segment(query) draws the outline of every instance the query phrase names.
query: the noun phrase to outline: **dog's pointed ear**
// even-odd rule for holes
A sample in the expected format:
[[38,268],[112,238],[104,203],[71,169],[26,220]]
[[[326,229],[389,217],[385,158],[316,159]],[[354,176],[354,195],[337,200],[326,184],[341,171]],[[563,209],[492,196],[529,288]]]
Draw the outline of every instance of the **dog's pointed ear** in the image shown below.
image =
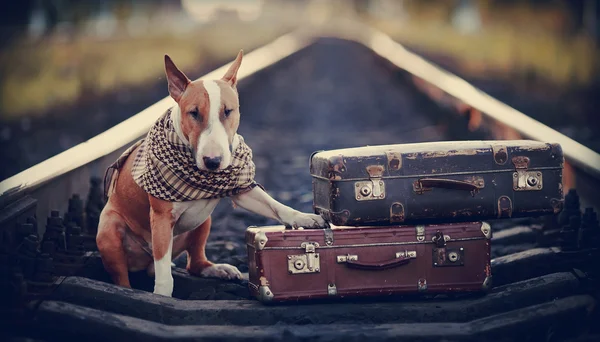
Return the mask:
[[224,76],[223,76],[222,80],[226,82],[231,86],[235,88],[237,84],[237,73],[241,64],[243,56],[243,50],[240,50],[236,58]]
[[184,73],[180,71],[168,55],[165,55],[165,70],[168,83],[168,90],[171,96],[174,100],[178,102],[190,81]]

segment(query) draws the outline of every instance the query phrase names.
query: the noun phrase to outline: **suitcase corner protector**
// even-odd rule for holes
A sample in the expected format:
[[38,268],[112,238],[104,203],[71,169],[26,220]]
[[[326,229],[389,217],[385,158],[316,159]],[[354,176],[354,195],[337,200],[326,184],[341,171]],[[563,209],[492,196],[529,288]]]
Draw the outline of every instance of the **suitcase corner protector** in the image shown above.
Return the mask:
[[481,225],[481,230],[485,237],[488,240],[492,238],[492,230],[490,224],[486,222],[482,222]]
[[256,250],[262,250],[265,246],[268,240],[268,239],[264,231],[259,231],[261,230],[257,231],[256,232],[254,239],[254,246]]
[[260,302],[265,303],[271,302],[272,301],[274,296],[273,293],[267,285],[260,285],[258,289],[258,294],[257,298]]
[[493,286],[492,275],[488,275],[484,280],[482,284],[482,290],[487,292],[487,291],[491,290],[492,286]]

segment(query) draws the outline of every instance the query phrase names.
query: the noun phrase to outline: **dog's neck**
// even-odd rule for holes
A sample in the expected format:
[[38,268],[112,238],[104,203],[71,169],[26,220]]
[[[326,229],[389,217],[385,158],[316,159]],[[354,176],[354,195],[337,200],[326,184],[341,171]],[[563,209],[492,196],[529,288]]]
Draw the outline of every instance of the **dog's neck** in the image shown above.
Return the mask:
[[[171,115],[175,131],[180,140],[184,142],[187,146],[191,146],[188,140],[183,133],[181,126],[181,112],[179,106],[175,105],[172,110]],[[238,135],[237,132],[234,136],[232,146],[232,152],[237,149],[239,142]]]
[[180,140],[184,142],[186,145],[190,146],[190,144],[188,140],[183,133],[181,126],[181,112],[179,106],[180,105],[175,105],[171,113],[172,120],[174,127],[176,133]]

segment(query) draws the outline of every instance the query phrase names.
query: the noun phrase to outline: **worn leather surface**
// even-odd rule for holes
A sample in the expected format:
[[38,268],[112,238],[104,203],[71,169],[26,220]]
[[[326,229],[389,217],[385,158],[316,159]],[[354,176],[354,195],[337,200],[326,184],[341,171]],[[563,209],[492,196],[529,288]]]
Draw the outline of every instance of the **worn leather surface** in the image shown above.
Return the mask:
[[504,141],[451,141],[359,147],[318,152],[311,157],[311,174],[313,178],[314,211],[336,225],[378,225],[453,222],[537,216],[557,213],[562,208],[563,200],[562,179],[564,157],[560,145],[526,140]]
[[[332,227],[330,232],[324,229],[287,230],[282,226],[258,227],[250,228],[247,232],[249,263],[249,279],[251,292],[261,300],[275,301],[347,296],[366,296],[404,293],[406,294],[484,291],[484,280],[491,275],[490,260],[490,241],[483,232],[481,222],[472,222],[421,226],[423,235],[418,236],[417,226],[369,227]],[[272,299],[260,298],[261,288],[273,294]],[[314,270],[306,273],[294,273],[301,269],[305,270],[311,265]],[[326,233],[333,237],[327,244]],[[312,265],[308,263],[307,257],[312,259]],[[340,263],[339,258],[347,258]],[[483,229],[490,229],[485,224]]]

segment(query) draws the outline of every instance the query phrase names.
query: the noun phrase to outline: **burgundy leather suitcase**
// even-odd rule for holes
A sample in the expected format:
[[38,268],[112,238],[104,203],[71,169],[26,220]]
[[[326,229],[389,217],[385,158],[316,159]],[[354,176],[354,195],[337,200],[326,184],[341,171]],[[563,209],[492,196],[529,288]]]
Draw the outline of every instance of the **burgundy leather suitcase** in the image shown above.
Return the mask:
[[262,302],[276,302],[308,299],[419,293],[457,293],[486,291],[491,285],[490,247],[491,229],[486,222],[470,222],[430,225],[371,227],[333,227],[325,229],[287,229],[283,226],[248,227],[246,234],[249,268],[249,288],[252,295]]
[[316,152],[310,157],[310,171],[313,179],[314,211],[328,221],[339,226],[383,225],[481,221],[497,218],[526,217],[554,214],[562,210],[563,198],[562,184],[563,154],[560,145],[526,140],[493,141],[452,141],[360,147]]

